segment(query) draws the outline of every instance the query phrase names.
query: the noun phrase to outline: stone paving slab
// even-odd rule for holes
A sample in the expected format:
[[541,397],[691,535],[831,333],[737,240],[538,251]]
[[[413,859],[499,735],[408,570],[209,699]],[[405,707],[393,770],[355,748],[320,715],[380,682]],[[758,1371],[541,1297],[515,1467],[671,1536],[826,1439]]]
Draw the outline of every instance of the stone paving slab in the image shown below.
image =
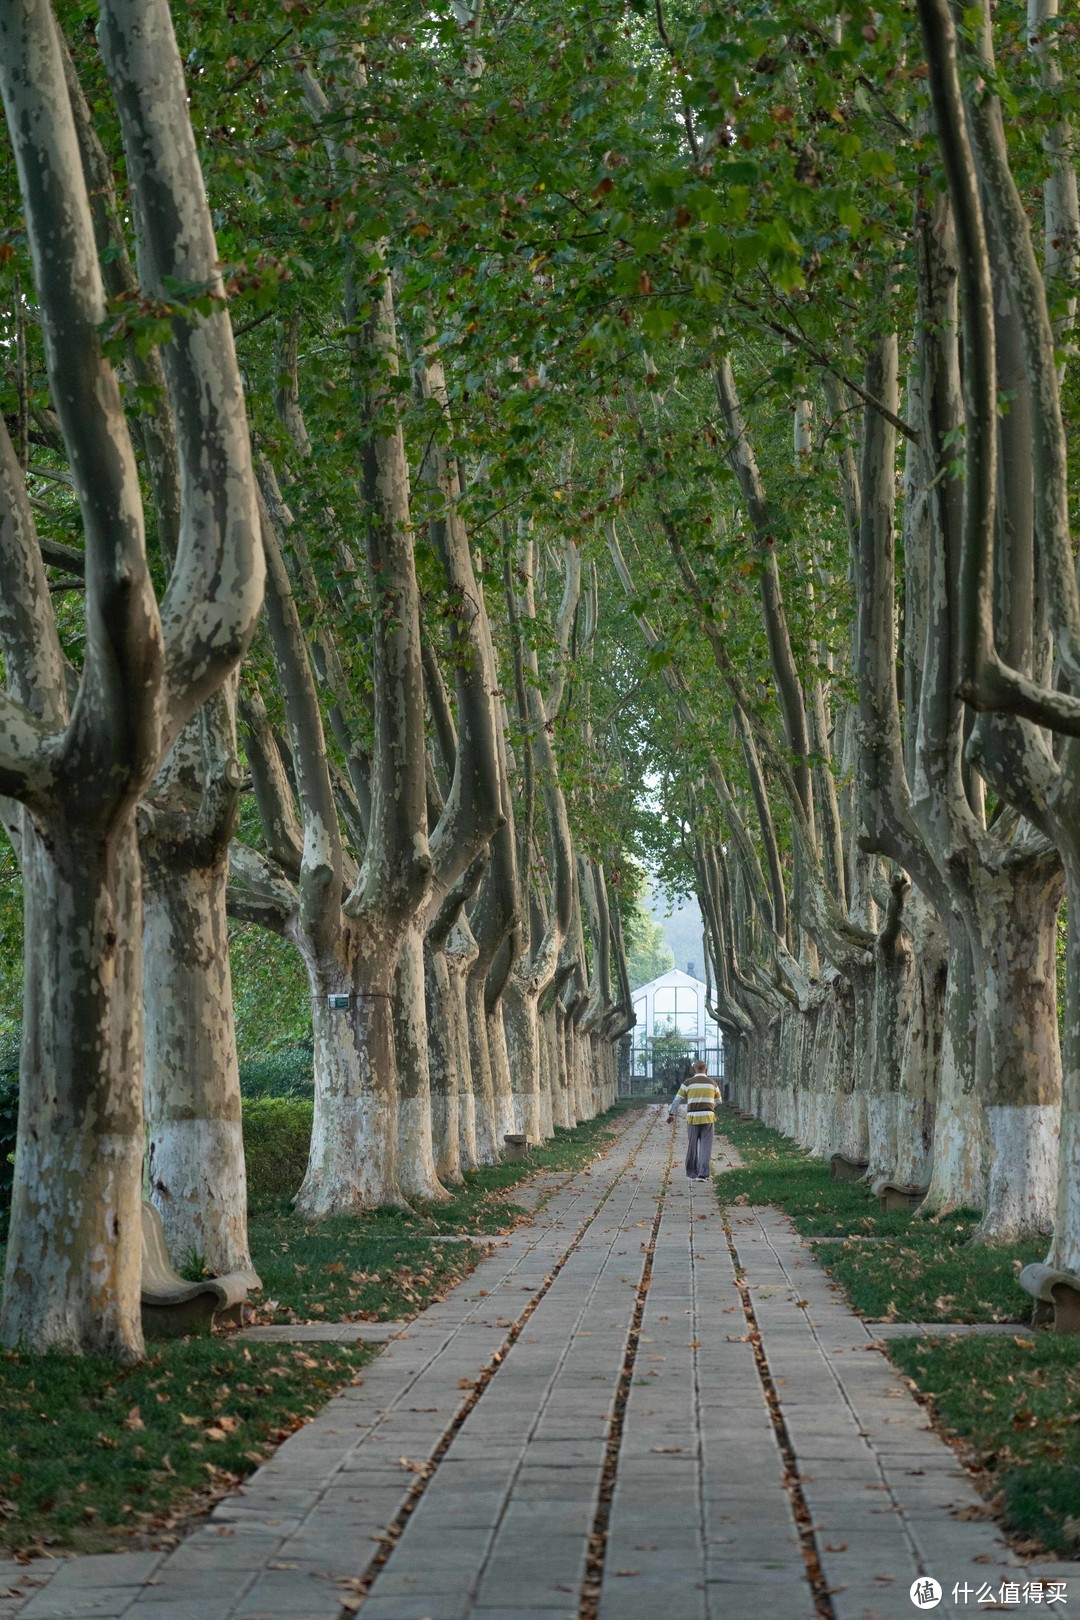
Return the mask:
[[[782,1614],[791,1620],[812,1619],[814,1611],[791,1506],[783,1484],[783,1464],[758,1377],[714,1189],[674,1175],[669,1188],[656,1241],[652,1282],[646,1302],[611,1512],[599,1620],[702,1620],[732,1612],[725,1595],[711,1589],[710,1578],[731,1570],[735,1558],[756,1588],[757,1614],[766,1612],[762,1580],[775,1574],[787,1588]],[[744,1543],[750,1522],[758,1535],[752,1546]],[[732,1162],[722,1151],[721,1166]]]
[[840,1289],[823,1274],[789,1221],[771,1208],[744,1208],[732,1217],[734,1245],[751,1294],[764,1349],[776,1385],[837,1620],[886,1620],[915,1613],[908,1591],[917,1574],[933,1574],[946,1590],[937,1615],[970,1614],[972,1605],[952,1601],[953,1584],[968,1582],[999,1589],[1003,1582],[1054,1579],[1071,1582],[1074,1601],[1080,1596],[1080,1564],[1026,1564],[1013,1554],[995,1526],[985,1522],[985,1504],[949,1446],[935,1433],[925,1412],[875,1344],[883,1324],[862,1322],[847,1306]]

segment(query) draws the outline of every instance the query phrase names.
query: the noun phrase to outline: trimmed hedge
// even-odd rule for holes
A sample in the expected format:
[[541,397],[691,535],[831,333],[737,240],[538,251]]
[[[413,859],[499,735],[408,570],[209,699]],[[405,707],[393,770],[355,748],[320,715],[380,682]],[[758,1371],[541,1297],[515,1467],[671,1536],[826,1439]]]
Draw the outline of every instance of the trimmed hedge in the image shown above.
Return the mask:
[[[244,1065],[249,1084],[265,1088],[243,1091],[243,1130],[250,1207],[254,1208],[276,1207],[299,1191],[307,1166],[313,1115],[311,1053],[299,1046]],[[7,1212],[10,1205],[17,1122],[19,1073],[19,1031],[0,1036],[0,1242],[5,1234]]]
[[256,1209],[279,1206],[283,1200],[291,1200],[300,1188],[307,1166],[313,1118],[313,1100],[293,1097],[263,1097],[243,1100],[243,1131],[247,1176],[249,1208]]
[[239,1066],[240,1089],[243,1099],[289,1097],[312,1098],[314,1081],[312,1049],[310,1045],[297,1045],[242,1061]]

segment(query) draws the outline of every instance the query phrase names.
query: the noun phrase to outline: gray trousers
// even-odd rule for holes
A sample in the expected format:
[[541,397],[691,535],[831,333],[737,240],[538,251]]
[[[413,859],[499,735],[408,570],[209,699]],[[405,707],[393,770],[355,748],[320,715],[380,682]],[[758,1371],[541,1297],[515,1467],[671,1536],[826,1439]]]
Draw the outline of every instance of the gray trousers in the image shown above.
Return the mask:
[[699,1125],[687,1123],[687,1150],[685,1164],[687,1177],[698,1179],[706,1179],[709,1174],[714,1135],[714,1124]]

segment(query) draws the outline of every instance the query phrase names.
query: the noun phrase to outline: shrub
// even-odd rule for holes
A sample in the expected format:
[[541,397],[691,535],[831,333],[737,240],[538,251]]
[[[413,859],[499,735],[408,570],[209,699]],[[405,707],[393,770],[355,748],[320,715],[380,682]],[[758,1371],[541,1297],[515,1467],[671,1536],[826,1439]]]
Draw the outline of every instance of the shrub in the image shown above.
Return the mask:
[[[250,1204],[254,1207],[273,1205],[296,1194],[306,1170],[313,1116],[312,1052],[299,1045],[241,1065],[244,1141]],[[12,1190],[18,1107],[20,1030],[0,1034],[0,1238],[2,1242]]]
[[267,1208],[295,1196],[303,1180],[307,1165],[313,1117],[313,1101],[292,1097],[247,1098],[243,1104],[243,1132],[250,1208]]
[[244,1099],[294,1097],[311,1099],[313,1094],[313,1053],[310,1045],[295,1045],[278,1051],[273,1051],[241,1062],[239,1068],[241,1095]]

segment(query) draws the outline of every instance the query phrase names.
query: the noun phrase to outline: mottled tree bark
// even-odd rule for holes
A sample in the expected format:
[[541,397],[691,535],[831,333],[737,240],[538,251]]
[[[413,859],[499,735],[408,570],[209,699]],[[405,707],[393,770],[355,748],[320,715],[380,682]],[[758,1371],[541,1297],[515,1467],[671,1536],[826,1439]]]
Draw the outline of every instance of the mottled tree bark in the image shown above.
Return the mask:
[[143,936],[148,1177],[151,1197],[161,1214],[169,1252],[181,1263],[195,1257],[211,1274],[247,1273],[252,1287],[258,1287],[247,1240],[247,1196],[226,910],[228,852],[240,784],[231,693],[212,698],[182,734],[138,814],[144,879]]

